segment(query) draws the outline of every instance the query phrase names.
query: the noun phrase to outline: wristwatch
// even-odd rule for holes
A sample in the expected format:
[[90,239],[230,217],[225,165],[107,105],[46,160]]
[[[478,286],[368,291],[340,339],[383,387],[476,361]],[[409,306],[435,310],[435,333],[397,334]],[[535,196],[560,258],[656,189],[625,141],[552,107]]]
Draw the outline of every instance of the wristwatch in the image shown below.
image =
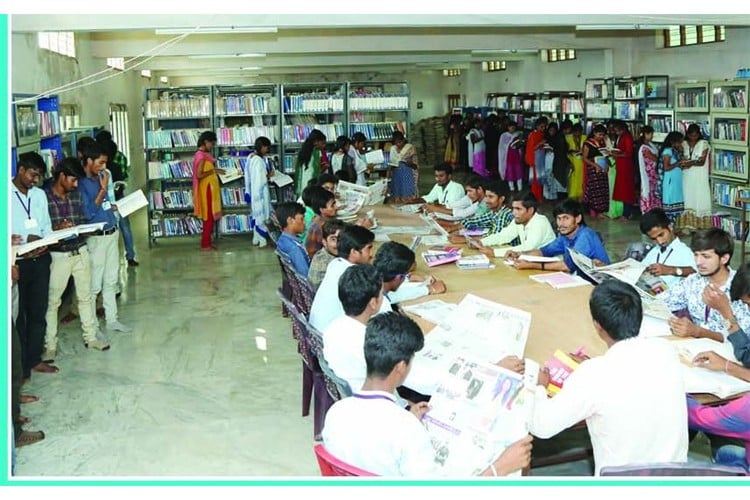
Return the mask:
[[683,271],[681,267],[676,267],[675,274],[675,275],[680,277],[683,276]]

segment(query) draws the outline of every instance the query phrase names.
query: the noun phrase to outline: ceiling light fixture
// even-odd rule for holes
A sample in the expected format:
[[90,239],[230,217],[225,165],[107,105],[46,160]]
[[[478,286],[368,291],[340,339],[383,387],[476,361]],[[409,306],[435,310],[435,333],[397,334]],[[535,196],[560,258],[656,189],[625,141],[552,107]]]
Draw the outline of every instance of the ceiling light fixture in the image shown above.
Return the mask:
[[155,35],[169,35],[192,34],[250,34],[273,33],[277,33],[278,29],[277,27],[238,27],[231,26],[227,27],[208,27],[186,28],[177,28],[155,29]]
[[669,29],[671,25],[660,25],[638,24],[594,24],[590,25],[576,25],[576,31],[621,31],[644,30],[652,30]]
[[473,54],[535,54],[539,51],[536,49],[478,49],[470,51]]
[[236,53],[234,54],[211,54],[189,55],[187,59],[210,59],[249,58],[261,58],[266,57],[266,53]]

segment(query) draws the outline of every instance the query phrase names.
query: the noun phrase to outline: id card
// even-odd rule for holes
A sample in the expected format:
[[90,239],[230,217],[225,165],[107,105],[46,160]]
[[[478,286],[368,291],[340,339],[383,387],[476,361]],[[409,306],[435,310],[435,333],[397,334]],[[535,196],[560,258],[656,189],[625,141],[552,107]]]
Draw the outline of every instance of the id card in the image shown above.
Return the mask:
[[103,201],[101,205],[101,208],[104,210],[111,210],[111,203],[108,201]]
[[25,229],[35,229],[38,227],[38,223],[35,218],[29,218],[24,221],[24,225]]

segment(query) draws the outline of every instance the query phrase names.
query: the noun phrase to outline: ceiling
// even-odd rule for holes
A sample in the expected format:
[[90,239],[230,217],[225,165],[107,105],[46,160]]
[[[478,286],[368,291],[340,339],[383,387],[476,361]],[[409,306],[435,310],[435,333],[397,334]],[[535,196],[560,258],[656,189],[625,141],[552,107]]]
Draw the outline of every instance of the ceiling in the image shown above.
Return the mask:
[[[607,15],[603,14],[546,15],[516,14],[388,15],[388,26],[383,24],[383,16],[363,15],[230,15],[222,14],[202,16],[191,15],[12,15],[12,32],[69,31],[88,34],[91,54],[95,57],[113,57],[136,58],[129,65],[140,63],[139,68],[170,77],[213,75],[284,75],[324,73],[392,72],[467,67],[470,63],[493,59],[510,61],[538,56],[537,48],[566,48],[580,51],[610,49],[622,46],[624,39],[648,37],[655,40],[655,30],[678,24],[722,24],[728,26],[750,26],[750,15]],[[187,34],[156,34],[156,29],[184,29]],[[267,29],[267,33],[236,33],[244,28]],[[198,31],[215,28],[226,31],[218,34],[205,34]],[[260,57],[236,57],[237,54],[260,54]]]

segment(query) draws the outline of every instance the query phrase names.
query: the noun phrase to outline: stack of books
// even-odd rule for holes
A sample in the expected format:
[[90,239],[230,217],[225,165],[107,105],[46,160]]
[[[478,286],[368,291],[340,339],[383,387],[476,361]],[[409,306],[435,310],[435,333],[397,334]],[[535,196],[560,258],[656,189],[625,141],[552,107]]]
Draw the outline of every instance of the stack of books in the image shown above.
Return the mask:
[[461,257],[462,250],[457,247],[452,247],[446,246],[444,247],[438,246],[436,247],[430,247],[427,251],[422,254],[424,260],[428,267],[434,267],[445,264],[458,261]]
[[459,258],[456,262],[459,269],[488,269],[494,267],[487,256],[483,254],[476,254],[478,255],[473,255]]

